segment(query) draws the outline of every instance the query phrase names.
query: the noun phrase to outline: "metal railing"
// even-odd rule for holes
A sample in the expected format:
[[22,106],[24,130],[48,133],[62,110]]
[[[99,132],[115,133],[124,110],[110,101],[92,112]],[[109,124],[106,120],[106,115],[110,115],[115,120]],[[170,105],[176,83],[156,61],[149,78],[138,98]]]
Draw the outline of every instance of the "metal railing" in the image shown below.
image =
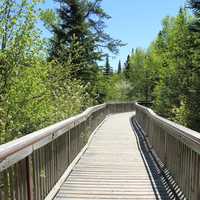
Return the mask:
[[188,199],[195,200],[200,200],[200,133],[194,131],[170,121],[155,114],[152,110],[140,105],[136,103],[135,107],[136,111],[136,119],[140,126],[144,131],[145,136],[150,146],[164,166],[164,167],[168,169],[170,173],[185,195]]
[[109,103],[92,107],[80,114],[58,123],[20,138],[6,144],[0,145],[0,200],[44,200],[66,170],[87,142],[90,135],[95,129],[105,118],[107,114],[121,112],[132,111],[134,108],[134,103]]

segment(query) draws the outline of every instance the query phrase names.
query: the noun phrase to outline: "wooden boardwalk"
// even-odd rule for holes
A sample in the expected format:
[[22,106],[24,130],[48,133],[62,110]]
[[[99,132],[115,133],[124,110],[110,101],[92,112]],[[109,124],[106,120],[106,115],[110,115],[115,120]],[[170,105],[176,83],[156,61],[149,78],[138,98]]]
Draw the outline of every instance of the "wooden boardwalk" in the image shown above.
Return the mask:
[[140,140],[136,133],[131,128],[130,118],[134,113],[124,113],[120,114],[110,115],[96,132],[89,146],[81,158],[76,165],[56,196],[55,200],[70,200],[74,199],[79,200],[86,200],[97,199],[101,200],[105,199],[119,199],[123,200],[128,199],[138,200],[141,199],[145,200],[156,199],[173,199],[173,196],[164,179],[160,174],[160,172],[156,165],[148,154],[148,151],[140,144]]

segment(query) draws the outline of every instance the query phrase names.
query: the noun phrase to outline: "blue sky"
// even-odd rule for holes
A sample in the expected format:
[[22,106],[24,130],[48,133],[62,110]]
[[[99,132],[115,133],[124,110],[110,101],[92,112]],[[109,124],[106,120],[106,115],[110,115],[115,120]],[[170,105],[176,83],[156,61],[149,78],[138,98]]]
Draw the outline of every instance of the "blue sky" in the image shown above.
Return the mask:
[[[186,0],[124,0],[105,0],[102,2],[102,6],[105,10],[112,18],[107,22],[107,26],[106,30],[113,38],[120,39],[125,43],[127,43],[127,46],[120,48],[120,54],[112,58],[111,56],[110,61],[111,65],[116,68],[120,59],[123,63],[130,52],[132,48],[141,47],[146,49],[154,39],[161,28],[161,23],[163,18],[168,15],[172,16],[176,15],[180,7],[185,5]],[[52,0],[46,0],[44,7],[49,8],[55,7]]]

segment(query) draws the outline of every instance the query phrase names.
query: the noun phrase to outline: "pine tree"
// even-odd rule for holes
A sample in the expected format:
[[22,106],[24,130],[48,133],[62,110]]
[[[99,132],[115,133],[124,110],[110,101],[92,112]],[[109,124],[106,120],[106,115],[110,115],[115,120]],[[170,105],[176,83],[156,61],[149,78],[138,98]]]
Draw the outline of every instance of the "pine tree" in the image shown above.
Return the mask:
[[200,9],[200,1],[198,0],[189,0],[188,2],[190,7],[194,12],[195,15],[199,15]]
[[106,58],[105,69],[105,75],[109,75],[108,76],[112,75],[112,69],[109,62],[109,57],[107,54]]
[[125,65],[124,74],[127,80],[128,79],[130,78],[130,54],[129,56],[128,54],[127,59],[124,65]]
[[[70,58],[73,73],[73,77],[83,80],[86,83],[90,82],[90,79],[94,79],[97,68],[97,61],[101,59],[104,56],[103,51],[104,47],[116,54],[119,46],[122,45],[121,41],[112,39],[104,30],[105,25],[104,21],[110,18],[101,7],[102,0],[97,0],[93,1],[89,0],[54,0],[60,3],[60,7],[58,10],[59,19],[57,24],[51,26],[51,29],[54,34],[54,36],[51,41],[50,56],[50,60],[55,59],[60,62],[63,63],[67,62]],[[92,70],[95,73],[91,74]]]
[[121,74],[122,69],[121,68],[121,61],[119,61],[118,66],[118,74]]
[[196,18],[194,19],[190,26],[190,30],[194,32],[200,32],[200,1],[198,0],[189,0],[188,2],[189,6],[193,12]]

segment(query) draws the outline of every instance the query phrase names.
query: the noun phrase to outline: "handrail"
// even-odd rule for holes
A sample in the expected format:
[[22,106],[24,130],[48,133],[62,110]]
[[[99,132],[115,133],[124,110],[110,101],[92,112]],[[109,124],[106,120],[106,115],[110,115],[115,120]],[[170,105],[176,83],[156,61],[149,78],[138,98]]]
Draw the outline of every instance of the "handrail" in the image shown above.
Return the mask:
[[112,113],[132,111],[134,108],[134,103],[107,103],[88,108],[88,109],[82,113],[70,118],[17,139],[2,145],[0,145],[0,200],[44,200],[53,187],[59,180],[62,175],[83,148],[91,134],[107,115]]
[[180,140],[184,138],[184,143],[185,141],[187,146],[188,144],[192,149],[198,153],[200,153],[200,133],[198,132],[181,125],[169,120],[158,115],[151,109],[136,103],[136,108],[139,109],[139,108],[147,113],[148,116],[155,120],[162,126],[166,128],[172,130],[168,133],[176,137]]
[[[15,140],[9,142],[5,144],[0,145],[0,161],[4,159],[10,155],[35,144],[43,139],[48,137],[51,135],[53,139],[59,131],[59,136],[63,134],[68,130],[76,126],[87,119],[91,113],[103,108],[107,105],[106,104],[103,104],[92,107],[91,107],[86,110],[82,113],[62,121],[55,124],[34,132]],[[65,129],[61,132],[60,130],[64,129],[63,128]]]
[[165,168],[169,170],[174,179],[180,187],[183,192],[188,199],[195,200],[200,200],[200,182],[199,178],[200,170],[200,133],[173,122],[162,117],[158,115],[152,110],[137,103],[135,104],[136,114],[136,119],[138,123],[143,130],[146,138],[149,144],[156,155],[156,156],[162,163]]

